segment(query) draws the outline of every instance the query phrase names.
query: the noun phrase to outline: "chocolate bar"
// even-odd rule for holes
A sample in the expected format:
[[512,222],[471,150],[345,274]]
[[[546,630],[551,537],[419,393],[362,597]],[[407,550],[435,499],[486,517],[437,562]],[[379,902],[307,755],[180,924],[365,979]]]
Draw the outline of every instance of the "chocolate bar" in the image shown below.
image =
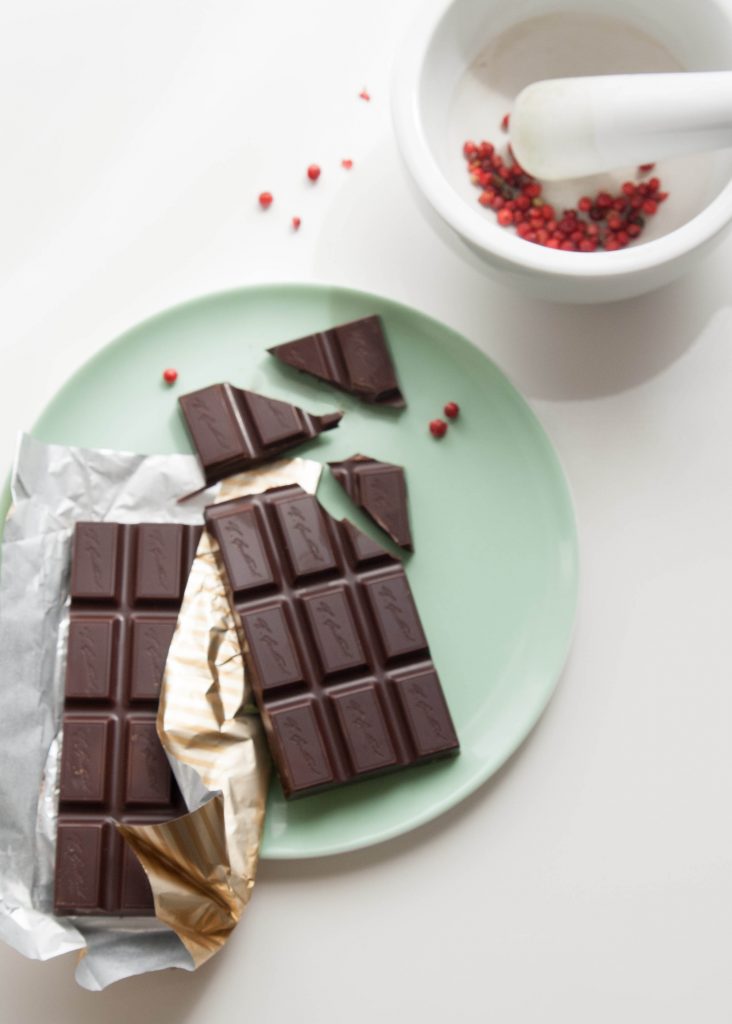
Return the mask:
[[333,476],[355,503],[365,511],[382,530],[398,545],[410,551],[414,550],[408,515],[406,482],[403,468],[397,465],[376,460],[365,455],[355,455],[346,460],[329,463]]
[[145,916],[154,913],[151,889],[142,868],[113,823],[150,824],[172,819],[187,811],[156,731],[157,705],[164,666],[201,528],[174,524],[123,525],[103,522],[77,524],[73,540],[70,592],[71,599],[62,740],[54,902],[56,914]]
[[458,741],[402,564],[348,521],[336,521],[296,484],[210,506],[205,511],[206,524],[221,548],[234,605],[245,637],[245,658],[285,797],[296,797],[457,752]]
[[339,412],[319,416],[311,414],[293,405],[224,383],[215,385],[181,396],[179,403],[208,486],[231,474],[249,469],[337,426],[343,414]]
[[272,347],[268,351],[282,362],[328,383],[369,403],[404,409],[406,402],[400,390],[394,367],[379,316],[370,316]]

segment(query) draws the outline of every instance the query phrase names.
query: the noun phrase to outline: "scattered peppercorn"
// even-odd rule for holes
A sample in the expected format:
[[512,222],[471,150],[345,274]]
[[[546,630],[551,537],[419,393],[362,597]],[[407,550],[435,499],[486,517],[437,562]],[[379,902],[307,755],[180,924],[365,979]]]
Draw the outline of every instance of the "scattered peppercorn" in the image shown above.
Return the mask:
[[359,98],[367,102],[371,99],[370,95],[364,87],[359,94]]
[[444,413],[448,418],[452,419],[456,418],[459,414],[459,407],[457,403],[453,402],[447,402],[444,407]]
[[260,205],[263,209],[268,209],[271,205],[273,201],[273,197],[271,193],[266,191],[259,194],[258,200]]
[[291,221],[293,230],[297,231],[301,225],[301,218],[298,216],[293,216]]
[[440,438],[444,436],[448,429],[448,425],[444,420],[437,418],[439,419],[433,419],[429,424],[429,429],[432,435],[436,438]]
[[178,377],[178,373],[176,369],[172,368],[167,368],[162,372],[163,379],[167,384],[171,385],[176,382]]
[[343,159],[341,162],[341,166],[345,169],[350,170],[353,166],[353,159]]
[[313,182],[317,181],[320,176],[321,172],[320,167],[316,164],[310,164],[307,169],[307,175],[309,179]]

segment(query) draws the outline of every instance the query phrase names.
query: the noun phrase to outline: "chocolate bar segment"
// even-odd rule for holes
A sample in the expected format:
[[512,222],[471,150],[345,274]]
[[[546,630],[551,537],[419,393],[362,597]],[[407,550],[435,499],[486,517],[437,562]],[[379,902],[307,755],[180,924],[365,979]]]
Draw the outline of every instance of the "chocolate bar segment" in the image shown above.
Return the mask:
[[54,904],[56,914],[139,916],[154,913],[152,894],[144,870],[116,830],[115,823],[151,824],[177,817],[186,810],[156,731],[157,706],[164,665],[201,528],[174,524],[125,525],[110,523],[79,523],[76,527],[72,550],[70,615],[60,773]]
[[346,460],[329,463],[333,476],[354,502],[365,511],[382,530],[398,545],[410,551],[414,550],[408,513],[406,480],[403,468],[397,465],[380,461],[367,456],[357,454]]
[[347,521],[336,521],[309,495],[297,486],[289,486],[207,507],[206,523],[222,551],[232,597],[245,639],[245,658],[285,796],[292,798],[458,752],[458,742],[402,563]]
[[369,316],[314,334],[272,347],[268,351],[282,362],[328,383],[369,403],[403,408],[407,405],[400,389],[380,318],[376,316]]
[[319,416],[311,414],[291,404],[222,383],[181,396],[178,401],[208,486],[229,475],[249,469],[337,426],[343,414],[339,412]]

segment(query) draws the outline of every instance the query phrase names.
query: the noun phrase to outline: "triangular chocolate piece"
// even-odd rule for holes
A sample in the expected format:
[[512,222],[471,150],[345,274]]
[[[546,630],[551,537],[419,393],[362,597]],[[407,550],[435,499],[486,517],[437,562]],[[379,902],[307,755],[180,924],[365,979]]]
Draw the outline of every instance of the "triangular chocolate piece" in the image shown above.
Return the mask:
[[234,473],[250,469],[338,425],[343,414],[339,412],[319,416],[311,414],[291,404],[223,383],[215,385],[181,396],[179,402],[189,434],[195,448],[208,485]]
[[406,402],[400,390],[394,367],[379,316],[369,316],[317,333],[275,346],[267,350],[284,363],[318,378],[369,403],[404,409]]
[[368,514],[374,521],[395,543],[409,551],[413,551],[413,546],[408,514],[406,481],[404,471],[402,467],[357,454],[344,461],[329,463],[333,475],[352,500]]

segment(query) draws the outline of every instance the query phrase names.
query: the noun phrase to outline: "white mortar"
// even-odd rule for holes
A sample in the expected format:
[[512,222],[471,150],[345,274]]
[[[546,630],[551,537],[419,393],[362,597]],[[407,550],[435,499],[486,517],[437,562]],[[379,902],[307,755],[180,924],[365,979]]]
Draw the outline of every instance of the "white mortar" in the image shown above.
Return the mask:
[[[615,0],[611,17],[597,0],[574,0],[563,5],[549,0],[520,0],[510,4],[496,0],[457,0],[445,9],[444,0],[425,15],[405,43],[397,60],[393,100],[397,134],[408,169],[429,204],[490,270],[532,294],[565,301],[593,302],[626,297],[656,288],[686,270],[732,220],[732,150],[659,162],[656,171],[670,197],[648,224],[640,240],[617,252],[569,253],[533,245],[497,225],[494,213],[477,204],[478,190],[469,182],[461,144],[469,138],[506,145],[507,136],[500,131],[499,122],[523,87],[539,79],[580,75],[685,70],[722,70],[732,67],[732,9],[721,0],[668,0],[653,4],[637,0]],[[616,173],[546,186],[544,195],[560,209],[575,206],[579,196],[605,188],[615,192],[623,180],[636,177],[636,167]]]

